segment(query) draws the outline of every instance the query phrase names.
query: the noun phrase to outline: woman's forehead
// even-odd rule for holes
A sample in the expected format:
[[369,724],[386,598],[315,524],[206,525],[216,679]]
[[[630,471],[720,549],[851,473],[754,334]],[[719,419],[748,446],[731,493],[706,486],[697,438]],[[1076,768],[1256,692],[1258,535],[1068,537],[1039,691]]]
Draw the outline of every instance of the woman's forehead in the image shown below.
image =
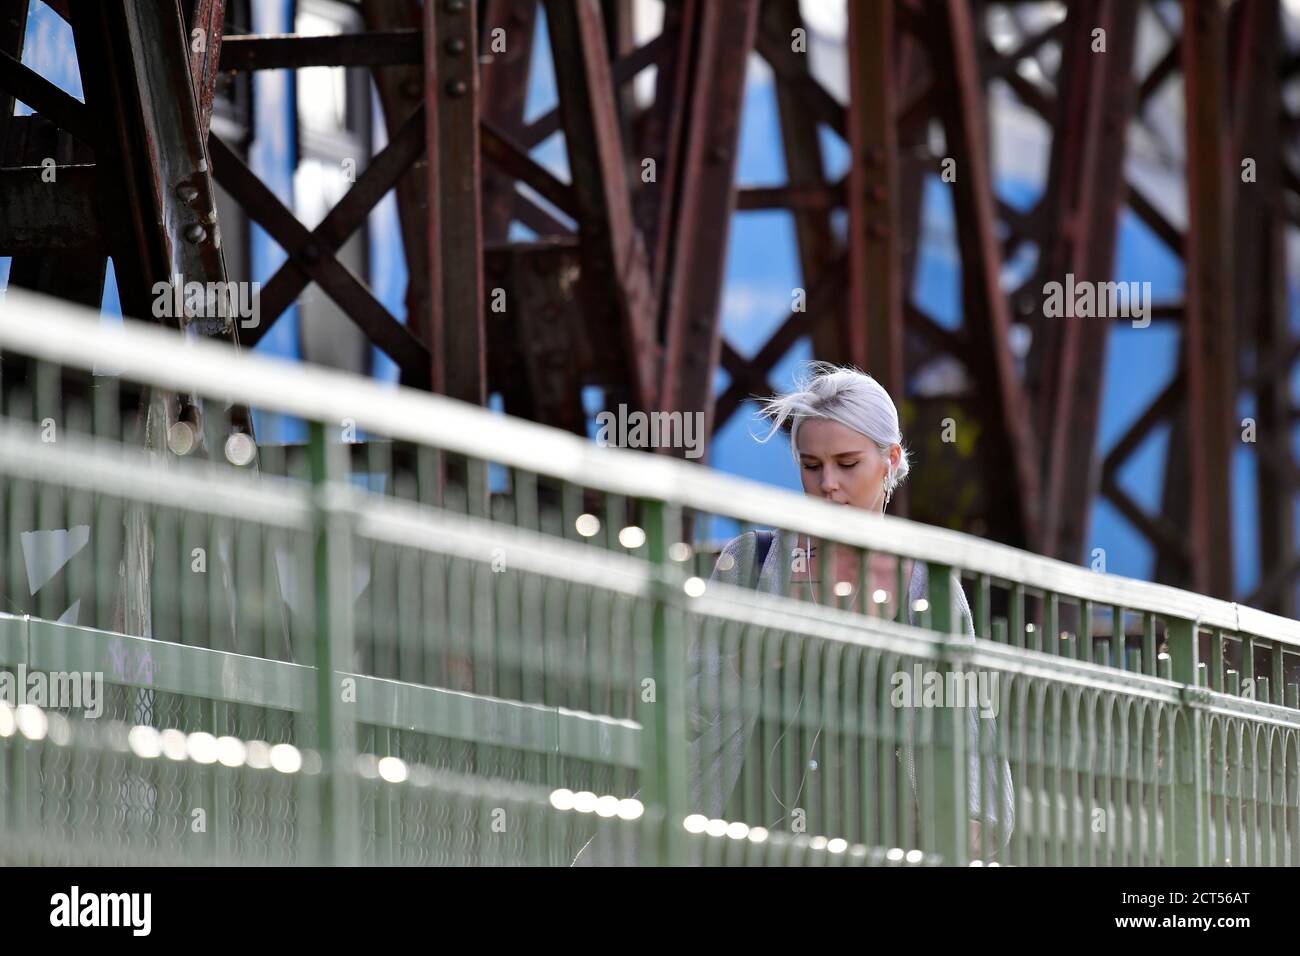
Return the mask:
[[869,438],[837,421],[826,419],[809,419],[801,424],[797,434],[799,454],[828,453],[834,455],[862,451],[872,444]]

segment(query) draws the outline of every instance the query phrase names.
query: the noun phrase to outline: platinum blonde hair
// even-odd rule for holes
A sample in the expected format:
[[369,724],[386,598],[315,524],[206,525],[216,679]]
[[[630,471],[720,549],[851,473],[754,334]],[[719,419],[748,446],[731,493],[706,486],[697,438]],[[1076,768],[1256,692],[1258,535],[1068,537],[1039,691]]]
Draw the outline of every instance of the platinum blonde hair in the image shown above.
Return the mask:
[[885,493],[887,499],[910,472],[909,454],[903,445],[897,409],[889,394],[874,378],[855,368],[837,366],[822,361],[810,364],[806,374],[798,379],[793,390],[763,401],[761,415],[773,422],[770,432],[757,440],[765,442],[788,424],[792,454],[798,462],[798,431],[802,423],[810,419],[826,419],[835,421],[863,435],[873,442],[888,462],[890,448],[896,444],[902,449],[898,466],[887,471]]

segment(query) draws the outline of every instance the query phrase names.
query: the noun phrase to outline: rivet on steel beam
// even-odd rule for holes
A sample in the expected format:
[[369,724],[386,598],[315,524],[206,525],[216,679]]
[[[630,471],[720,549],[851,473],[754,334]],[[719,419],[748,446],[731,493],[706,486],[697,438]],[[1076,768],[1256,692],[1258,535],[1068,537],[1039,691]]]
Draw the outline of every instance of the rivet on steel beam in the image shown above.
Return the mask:
[[204,240],[207,235],[207,230],[201,225],[197,223],[193,223],[186,227],[184,232],[185,238],[192,243],[198,243]]
[[453,37],[448,39],[444,45],[446,52],[452,55],[458,55],[464,52],[465,44],[463,38],[457,37]]
[[462,97],[467,91],[467,85],[463,80],[458,79],[447,82],[445,89],[447,93],[453,97]]
[[444,7],[445,11],[452,14],[464,12],[465,4],[464,0],[446,0]]
[[721,163],[726,162],[730,159],[731,153],[730,149],[722,145],[715,145],[711,150],[709,154],[709,159],[715,163]]
[[187,183],[183,183],[177,186],[176,192],[179,198],[186,203],[191,202],[198,197],[199,193],[198,189],[192,185]]

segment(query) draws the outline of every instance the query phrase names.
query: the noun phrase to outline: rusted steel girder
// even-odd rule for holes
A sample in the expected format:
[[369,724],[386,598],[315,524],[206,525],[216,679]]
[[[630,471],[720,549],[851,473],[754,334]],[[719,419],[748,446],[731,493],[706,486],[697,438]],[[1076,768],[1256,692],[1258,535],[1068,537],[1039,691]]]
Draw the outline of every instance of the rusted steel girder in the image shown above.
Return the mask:
[[[315,282],[338,303],[376,345],[385,351],[410,379],[428,386],[431,363],[427,347],[413,335],[407,326],[400,324],[349,269],[336,259],[333,252],[346,238],[345,226],[361,218],[382,194],[381,177],[391,180],[397,173],[376,161],[315,231],[309,231],[278,199],[231,148],[213,134],[209,140],[217,177],[223,186],[286,252],[289,258],[269,284],[272,307],[283,311],[294,285],[303,286],[309,280]],[[422,109],[409,122],[418,128],[411,136],[416,138],[424,117]],[[388,148],[395,151],[404,147],[405,140],[399,137]],[[267,320],[254,333],[270,326]]]
[[905,297],[901,267],[898,148],[896,113],[898,100],[895,50],[894,3],[849,4],[847,38],[850,76],[849,143],[853,159],[849,175],[849,294],[848,336],[851,361],[874,376],[890,394],[901,398],[904,391],[903,303]]
[[[483,120],[517,143],[525,130],[524,117],[538,6],[532,0],[487,0],[483,28],[485,63],[481,72],[481,112]],[[483,236],[486,243],[504,242],[508,239],[510,222],[514,217],[517,193],[513,179],[490,164],[484,164],[482,181],[483,213]],[[505,52],[492,48],[496,35],[504,41]]]
[[[387,66],[373,68],[373,77],[380,100],[388,137],[392,139],[423,102],[423,34],[418,0],[362,0],[361,9],[365,23],[372,31],[411,34],[416,40],[413,61],[410,54],[390,60]],[[396,194],[399,222],[407,268],[407,286],[405,301],[408,328],[424,343],[430,342],[433,311],[426,224],[429,212],[427,158],[422,156],[396,182]],[[423,373],[403,372],[402,383],[409,385],[423,378],[432,379],[432,360],[430,356],[428,369]]]
[[962,0],[925,0],[923,24],[935,80],[934,93],[946,135],[947,151],[957,164],[953,195],[962,265],[964,318],[971,347],[970,369],[982,380],[982,396],[987,418],[984,424],[996,445],[988,460],[993,468],[1004,462],[1004,474],[986,478],[1001,494],[991,505],[1003,508],[1007,520],[1019,526],[1009,537],[1025,546],[1038,540],[1041,482],[1027,402],[1010,351],[1010,319],[1008,305],[1000,286],[1001,256],[994,230],[995,214],[986,133],[986,112],[976,53],[976,34],[969,6]]
[[[100,217],[115,265],[124,314],[139,318],[151,318],[154,284],[180,274],[184,281],[226,281],[210,168],[192,85],[188,38],[178,5],[137,0],[108,0],[102,3],[72,3],[70,10],[87,107],[94,126]],[[234,341],[237,336],[233,320],[203,316],[192,323],[199,333]],[[192,324],[186,318],[176,318],[181,325]]]
[[758,0],[718,0],[701,5],[681,186],[664,310],[665,348],[661,407],[670,411],[703,412],[705,434],[712,434],[714,413],[713,372],[718,367],[722,342],[721,317],[722,287],[735,194],[735,176],[748,52],[753,48],[758,18]]
[[1253,606],[1265,606],[1288,617],[1296,614],[1295,576],[1298,569],[1294,517],[1297,488],[1292,464],[1289,365],[1273,361],[1292,345],[1287,299],[1285,206],[1276,200],[1283,192],[1283,143],[1281,135],[1281,25],[1277,3],[1247,0],[1238,7],[1236,57],[1233,66],[1234,158],[1255,160],[1255,182],[1237,182],[1234,245],[1236,253],[1235,295],[1240,307],[1241,327],[1248,346],[1241,351],[1255,372],[1256,484],[1261,581],[1246,601]]
[[[661,43],[656,60],[655,99],[635,128],[638,156],[654,161],[655,180],[640,185],[633,194],[633,215],[645,239],[653,287],[653,299],[657,306],[662,303],[674,212],[674,198],[678,193],[683,157],[682,145],[691,71],[690,67],[701,0],[682,0],[665,5],[663,30],[658,39],[645,46]],[[620,82],[620,71],[615,63],[615,82]]]
[[[803,30],[806,49],[807,31],[796,0],[768,0],[762,5],[758,44],[765,55],[781,65],[773,72],[788,186],[780,204],[789,207],[794,221],[802,287],[806,296],[819,284],[825,271],[836,262],[838,249],[831,221],[832,206],[825,204],[796,205],[788,201],[796,194],[832,194],[835,206],[847,206],[844,189],[834,192],[827,183],[817,117],[804,106],[796,76],[810,83],[808,51],[793,50],[795,30]],[[846,362],[851,358],[847,329],[846,302],[841,299],[832,304],[833,320],[814,323],[811,333],[814,354],[822,360]]]
[[[8,58],[4,61],[8,66],[9,72],[12,76],[14,63],[21,64],[29,7],[29,0],[0,0],[0,56]],[[3,164],[3,151],[13,119],[15,99],[4,79],[0,77],[0,164]]]
[[187,34],[190,51],[190,65],[200,129],[205,132],[209,129],[220,63],[224,32],[226,0],[184,0],[185,4]]
[[429,207],[428,223],[433,317],[430,340],[433,390],[480,406],[487,403],[480,184],[478,48],[475,3],[461,1],[424,3],[424,44],[426,135],[428,145]]
[[1219,4],[1185,0],[1183,7],[1184,27],[1182,35],[1186,116],[1188,217],[1186,273],[1186,307],[1183,342],[1187,373],[1187,481],[1190,492],[1190,515],[1192,586],[1200,592],[1228,598],[1232,592],[1231,475],[1236,442],[1236,364],[1232,234],[1234,185],[1239,179],[1239,166],[1230,156],[1229,85],[1227,80],[1225,16]]
[[547,0],[546,11],[561,112],[568,151],[571,184],[584,259],[583,281],[590,309],[607,314],[627,364],[627,383],[634,401],[641,409],[653,409],[658,393],[657,356],[653,292],[644,238],[635,227],[626,175],[626,162],[601,8],[595,0]]
[[[1047,231],[1038,283],[1063,282],[1068,273],[1083,281],[1108,282],[1113,278],[1116,234],[1123,191],[1124,143],[1134,92],[1132,77],[1138,6],[1124,0],[1083,0],[1067,9],[1056,103],[1057,113],[1047,188],[1043,200]],[[1044,489],[1042,531],[1038,551],[1073,562],[1082,557],[1095,478],[1094,459],[1109,320],[1073,316],[1072,302],[1065,318],[1041,318],[1029,364],[1038,369],[1037,410],[1038,435],[1043,436]],[[1096,28],[1104,31],[1105,51],[1094,50]]]

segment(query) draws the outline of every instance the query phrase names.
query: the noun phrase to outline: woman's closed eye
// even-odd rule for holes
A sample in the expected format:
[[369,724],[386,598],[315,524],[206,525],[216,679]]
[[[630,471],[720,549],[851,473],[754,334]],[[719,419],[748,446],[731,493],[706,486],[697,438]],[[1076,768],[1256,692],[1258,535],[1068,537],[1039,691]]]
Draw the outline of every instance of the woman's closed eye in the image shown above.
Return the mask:
[[[847,469],[852,468],[859,464],[861,460],[851,460],[847,461],[841,461],[837,463],[839,467]],[[817,462],[804,462],[803,466],[805,470],[816,471],[822,466]]]

